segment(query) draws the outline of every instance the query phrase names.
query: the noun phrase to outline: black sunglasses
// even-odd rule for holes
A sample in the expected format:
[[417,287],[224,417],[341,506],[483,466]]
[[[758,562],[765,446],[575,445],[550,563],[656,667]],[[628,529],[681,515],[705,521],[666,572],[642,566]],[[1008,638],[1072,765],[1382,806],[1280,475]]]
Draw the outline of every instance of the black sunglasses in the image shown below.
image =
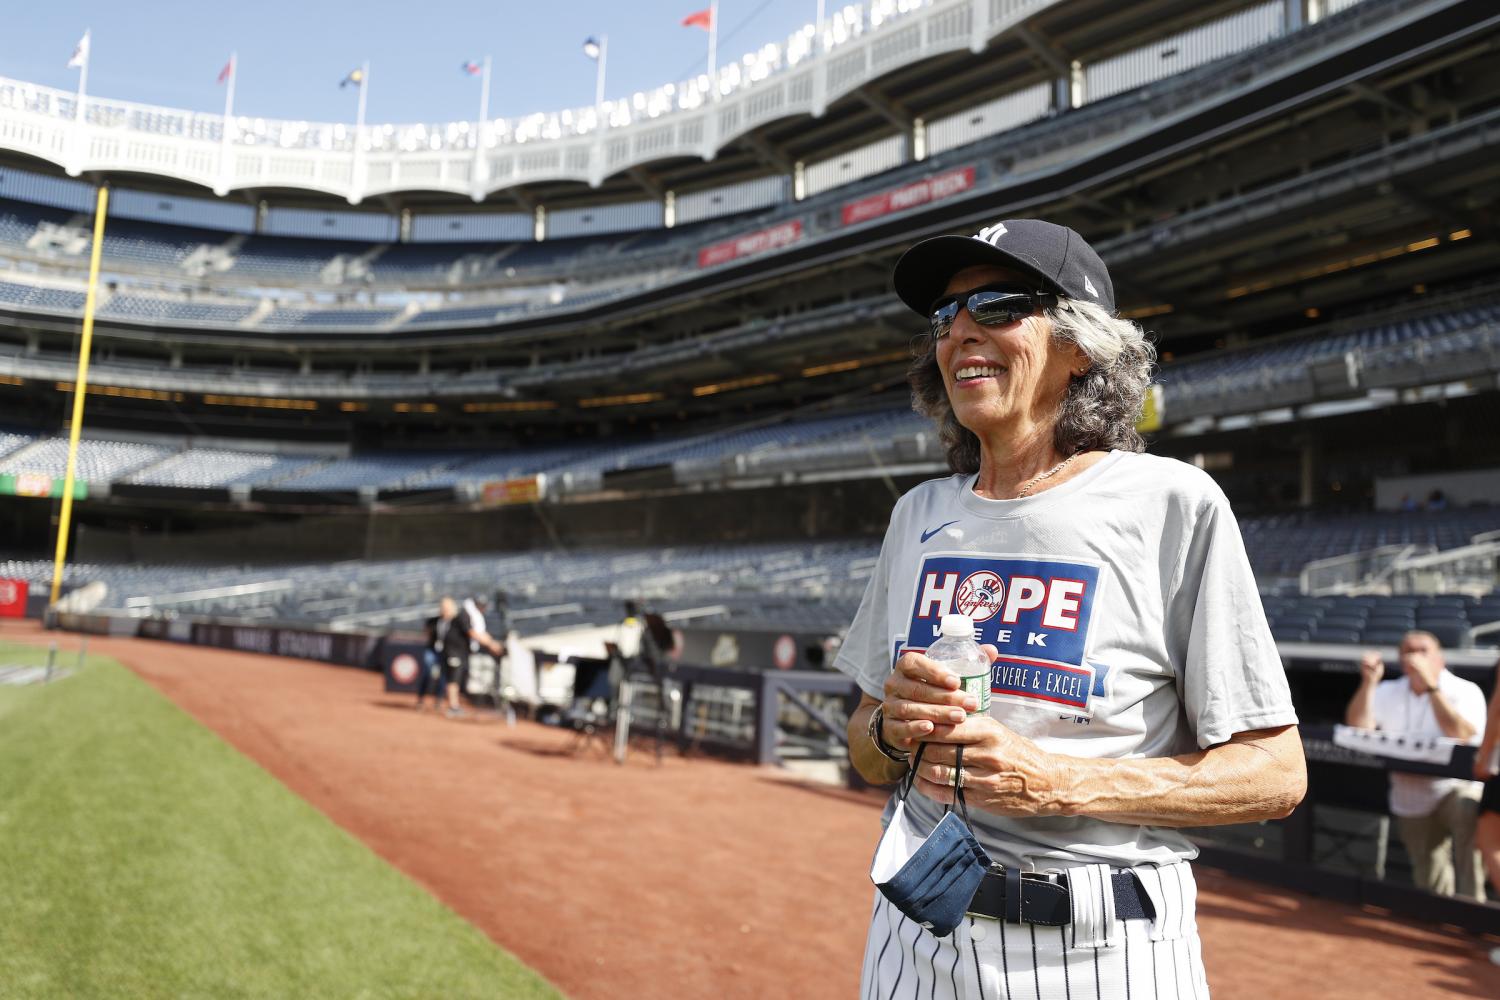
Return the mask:
[[1039,309],[1055,307],[1059,298],[1055,294],[1043,291],[1033,291],[1015,286],[987,286],[937,298],[930,308],[930,326],[933,339],[941,339],[947,336],[961,309],[966,309],[974,321],[983,326],[996,326],[1008,324],[1033,314]]

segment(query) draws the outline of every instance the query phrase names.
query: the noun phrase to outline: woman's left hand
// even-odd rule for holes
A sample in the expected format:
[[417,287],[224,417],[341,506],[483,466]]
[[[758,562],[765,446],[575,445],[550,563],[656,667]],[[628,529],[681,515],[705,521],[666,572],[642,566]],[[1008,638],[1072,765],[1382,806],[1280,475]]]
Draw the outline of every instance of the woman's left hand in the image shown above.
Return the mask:
[[1008,816],[1064,815],[1062,794],[1068,783],[1067,757],[1042,751],[1033,741],[1018,735],[988,715],[975,715],[957,725],[939,725],[925,741],[926,746],[916,773],[915,789],[937,802],[955,803],[954,784],[957,746],[962,745],[963,789],[967,805],[994,814]]

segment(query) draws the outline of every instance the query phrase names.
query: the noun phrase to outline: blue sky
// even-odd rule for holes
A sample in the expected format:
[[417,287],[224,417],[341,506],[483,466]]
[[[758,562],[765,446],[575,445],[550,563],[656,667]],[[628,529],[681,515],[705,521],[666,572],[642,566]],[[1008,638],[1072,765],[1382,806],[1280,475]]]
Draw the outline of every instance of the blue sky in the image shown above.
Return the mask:
[[[594,96],[594,64],[581,51],[586,35],[609,35],[606,96],[614,98],[684,78],[705,68],[708,35],[678,24],[684,16],[708,5],[708,0],[488,0],[371,0],[363,3],[326,0],[264,0],[234,3],[139,0],[133,3],[53,0],[26,6],[24,16],[12,12],[0,34],[0,76],[68,89],[76,89],[78,72],[65,65],[85,27],[93,32],[88,92],[103,97],[206,111],[223,111],[224,92],[215,79],[233,49],[240,54],[235,113],[273,118],[354,121],[355,89],[339,90],[340,78],[367,59],[371,65],[368,118],[372,122],[441,122],[477,116],[480,81],[461,72],[461,63],[490,54],[494,62],[490,114],[504,116],[590,105]],[[784,37],[816,18],[817,0],[720,0],[720,64]]]

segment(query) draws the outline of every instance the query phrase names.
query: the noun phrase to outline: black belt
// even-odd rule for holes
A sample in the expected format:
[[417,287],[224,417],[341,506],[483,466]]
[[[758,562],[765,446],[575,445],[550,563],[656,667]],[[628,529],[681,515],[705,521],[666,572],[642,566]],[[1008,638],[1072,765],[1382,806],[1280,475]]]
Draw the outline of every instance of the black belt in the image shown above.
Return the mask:
[[[1068,876],[1065,872],[1025,872],[995,864],[986,873],[967,910],[971,915],[990,917],[1010,922],[1060,926],[1071,922],[1071,894]],[[1119,919],[1154,918],[1154,908],[1134,872],[1112,872],[1111,881],[1115,905],[1115,916]]]

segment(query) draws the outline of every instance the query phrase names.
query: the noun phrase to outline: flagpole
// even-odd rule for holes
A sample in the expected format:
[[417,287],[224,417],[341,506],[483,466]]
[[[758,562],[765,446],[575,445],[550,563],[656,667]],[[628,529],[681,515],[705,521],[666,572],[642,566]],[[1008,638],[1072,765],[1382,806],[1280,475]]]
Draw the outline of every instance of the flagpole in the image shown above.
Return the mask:
[[219,194],[227,193],[230,174],[230,147],[233,116],[233,104],[235,87],[237,80],[237,53],[232,53],[229,62],[229,72],[227,83],[224,116],[221,133],[221,154]]
[[818,43],[818,50],[826,52],[826,47],[823,40],[825,13],[825,0],[818,0],[817,5],[817,13],[816,28],[815,32]]
[[228,135],[227,126],[232,117],[234,96],[237,79],[237,53],[232,53],[229,63],[229,73],[228,77],[224,117],[226,126],[225,135]]
[[718,0],[712,0],[710,10],[710,29],[708,63],[708,74],[712,91],[712,100],[716,101],[720,100],[720,90],[716,77],[716,56],[718,25]]
[[359,88],[357,111],[356,136],[357,141],[362,136],[365,123],[365,117],[368,81],[370,73],[369,64],[367,60],[362,67]]
[[77,368],[62,498],[50,596],[50,603],[55,604],[59,598],[67,552],[77,465],[77,458],[86,392],[105,220],[108,201],[108,187],[101,184],[98,190],[92,250]]
[[599,35],[599,41],[600,53],[597,61],[596,78],[596,98],[595,102],[596,118],[600,119],[599,123],[602,128],[603,105],[605,88],[607,51],[607,35]]
[[482,84],[482,90],[480,104],[479,121],[482,129],[484,123],[488,121],[489,117],[488,109],[490,96],[491,64],[491,57],[487,54],[483,62]]
[[353,157],[353,169],[351,181],[351,188],[348,198],[351,204],[357,204],[362,200],[365,181],[364,166],[365,153],[364,146],[364,132],[368,82],[370,73],[368,60],[359,71],[357,110]]
[[80,77],[75,108],[75,120],[81,122],[83,118],[83,109],[86,96],[86,88],[89,64],[91,57],[91,29],[86,29],[84,37],[83,57],[80,69]]
[[67,173],[72,176],[77,176],[81,171],[81,163],[83,156],[85,117],[86,89],[89,63],[91,58],[91,29],[86,28],[82,43],[82,56],[79,83],[75,101],[75,116],[71,139],[71,155]]
[[489,109],[491,70],[491,57],[486,55],[483,62],[482,77],[482,91],[480,99],[479,122],[475,132],[474,159],[472,170],[470,195],[473,201],[478,203],[483,201],[489,174],[489,166],[486,156],[486,131],[489,127]]

